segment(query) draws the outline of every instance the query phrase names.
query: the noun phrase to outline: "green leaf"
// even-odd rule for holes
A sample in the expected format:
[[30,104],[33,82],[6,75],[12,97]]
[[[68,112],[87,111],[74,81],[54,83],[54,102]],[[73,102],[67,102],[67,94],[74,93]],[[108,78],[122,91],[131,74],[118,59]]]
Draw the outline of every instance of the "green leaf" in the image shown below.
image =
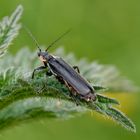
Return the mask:
[[3,21],[0,21],[0,57],[5,54],[6,51],[8,47],[11,43],[13,40],[17,35],[21,26],[18,22],[20,20],[23,10],[23,8],[20,4],[12,14],[10,17],[5,17],[1,20]]
[[16,102],[11,103],[11,104],[0,111],[0,129],[16,124],[20,122],[28,120],[39,119],[44,117],[50,119],[58,118],[61,119],[67,119],[84,112],[87,110],[85,108],[80,106],[76,106],[76,104],[68,101],[55,99],[53,98],[37,97],[33,97],[35,98],[31,98],[20,100]]
[[115,99],[110,98],[99,94],[97,94],[97,98],[99,102],[107,104],[114,104],[119,105],[119,102]]
[[100,91],[100,90],[104,91],[108,89],[102,86],[97,85],[93,85],[93,87],[96,91]]
[[[37,57],[36,52],[30,52],[29,49],[23,48],[15,56],[9,55],[0,60],[0,124],[0,130],[22,122],[28,120],[40,119],[44,117],[50,119],[66,119],[80,115],[89,111],[95,111],[100,113],[103,115],[111,118],[129,130],[136,132],[136,128],[132,121],[121,112],[112,107],[112,105],[117,105],[120,103],[115,99],[110,98],[97,93],[98,92],[102,92],[109,88],[110,91],[119,91],[132,92],[137,91],[137,87],[133,85],[133,83],[125,78],[121,76],[117,69],[113,66],[108,66],[99,64],[96,62],[90,63],[85,59],[81,59],[78,62],[72,52],[66,55],[61,47],[55,51],[55,55],[62,57],[65,61],[72,65],[72,66],[76,64],[79,66],[82,76],[86,78],[95,89],[95,93],[97,97],[97,101],[87,102],[78,98],[74,99],[71,97],[68,88],[64,85],[57,81],[54,76],[46,77],[45,71],[41,73],[37,73],[34,80],[31,79],[31,73],[35,67],[41,65],[36,61]],[[18,33],[20,26],[18,22],[21,16],[23,9],[20,4],[10,17],[5,17],[0,23],[0,57],[5,53],[7,48],[12,41]]]
[[[46,77],[42,75],[45,73],[42,73],[38,75],[37,74],[34,80],[30,80],[30,76],[23,79],[19,79],[18,77],[14,78],[17,80],[9,80],[12,82],[7,82],[7,85],[3,85],[0,96],[0,119],[1,129],[5,128],[8,126],[14,125],[23,121],[29,120],[40,119],[43,117],[55,119],[67,119],[71,117],[74,117],[83,113],[85,113],[90,110],[99,112],[100,113],[104,115],[112,118],[126,128],[134,132],[136,131],[136,129],[131,120],[127,118],[124,114],[117,110],[111,107],[112,104],[119,104],[117,100],[110,98],[107,97],[96,93],[98,99],[94,102],[86,102],[82,100],[78,99],[77,100],[78,106],[77,106],[75,101],[69,96],[69,92],[67,88],[56,80],[55,77]],[[9,76],[11,71],[9,70],[7,73],[7,78],[6,76],[3,80],[11,78]]]
[[107,107],[106,114],[115,120],[119,123],[124,127],[129,130],[130,130],[134,132],[136,132],[136,128],[134,124],[125,114],[118,110],[111,107],[109,107],[108,109]]
[[118,110],[114,108],[109,105],[105,104],[101,104],[97,102],[96,105],[99,109],[98,108],[98,112],[102,114],[107,117],[112,119],[123,126],[125,128],[133,132],[136,132],[136,128],[134,124],[125,114]]

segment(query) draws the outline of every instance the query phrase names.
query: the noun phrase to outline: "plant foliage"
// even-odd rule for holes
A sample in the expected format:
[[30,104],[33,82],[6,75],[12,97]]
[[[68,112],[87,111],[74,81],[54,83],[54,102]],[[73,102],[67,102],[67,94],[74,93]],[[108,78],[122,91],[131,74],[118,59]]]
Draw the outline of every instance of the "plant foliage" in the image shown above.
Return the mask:
[[23,11],[23,8],[20,4],[12,14],[10,17],[4,17],[0,23],[0,57],[6,52],[7,48],[11,43],[12,41],[17,35],[21,26],[18,22],[21,16]]
[[[88,111],[94,111],[98,112],[103,115],[111,118],[126,128],[134,132],[136,131],[135,125],[133,123],[127,116],[118,110],[113,107],[113,105],[119,105],[119,102],[115,99],[107,97],[102,94],[107,88],[111,91],[122,91],[133,92],[138,89],[127,79],[121,77],[118,71],[115,67],[102,65],[96,62],[90,63],[83,59],[77,61],[73,54],[65,55],[64,50],[61,48],[56,50],[53,54],[63,57],[66,61],[72,65],[76,64],[80,67],[82,75],[89,80],[95,89],[97,96],[97,100],[94,102],[86,102],[77,98],[78,107],[74,100],[69,96],[69,92],[67,88],[56,80],[54,76],[46,77],[45,72],[36,74],[34,81],[31,78],[31,73],[34,68],[39,65],[38,60],[37,62],[36,52],[30,52],[28,48],[23,48],[14,56],[8,54],[7,56],[0,60],[0,124],[0,129],[6,128],[12,125],[15,125],[23,121],[30,120],[39,119],[44,117],[50,119],[55,119],[53,118],[62,119],[67,119],[79,115]],[[20,18],[23,8],[19,5],[10,18],[4,18],[1,23],[0,27],[4,29],[0,31],[0,54],[4,54],[5,51],[17,33],[21,25],[16,23]]]

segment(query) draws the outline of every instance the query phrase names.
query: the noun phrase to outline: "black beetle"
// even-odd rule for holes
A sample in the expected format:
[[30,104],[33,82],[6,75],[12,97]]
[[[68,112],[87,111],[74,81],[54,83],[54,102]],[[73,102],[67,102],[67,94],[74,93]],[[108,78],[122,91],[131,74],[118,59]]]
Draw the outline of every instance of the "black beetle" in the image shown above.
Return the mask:
[[90,85],[88,81],[83,78],[80,74],[79,68],[76,66],[74,66],[72,67],[61,58],[56,56],[54,56],[48,53],[48,49],[61,38],[66,34],[70,31],[69,30],[62,35],[47,47],[48,48],[44,51],[41,50],[38,43],[33,36],[30,31],[26,29],[27,31],[35,42],[39,50],[38,55],[38,56],[43,63],[45,65],[35,68],[32,74],[32,78],[34,78],[34,75],[36,71],[38,71],[43,70],[47,68],[49,69],[46,74],[47,75],[49,76],[54,75],[59,81],[67,86],[70,92],[70,96],[74,98],[75,100],[78,96],[79,99],[89,102],[90,101],[94,101],[96,100],[96,96],[94,88]]

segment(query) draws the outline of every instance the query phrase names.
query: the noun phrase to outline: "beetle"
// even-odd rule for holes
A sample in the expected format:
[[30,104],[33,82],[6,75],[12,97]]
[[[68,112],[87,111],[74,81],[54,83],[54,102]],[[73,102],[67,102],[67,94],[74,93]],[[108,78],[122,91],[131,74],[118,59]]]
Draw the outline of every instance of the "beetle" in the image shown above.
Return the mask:
[[49,54],[48,50],[59,40],[70,31],[71,30],[69,30],[63,34],[53,42],[49,45],[45,51],[42,51],[38,43],[34,37],[29,30],[28,31],[26,27],[26,29],[27,31],[34,41],[35,41],[37,48],[38,46],[39,52],[37,53],[39,58],[43,64],[43,65],[34,69],[32,74],[32,78],[33,80],[36,71],[40,71],[48,68],[48,70],[46,73],[47,77],[48,76],[54,75],[58,81],[66,85],[70,92],[70,96],[74,99],[76,100],[77,96],[80,100],[83,100],[87,102],[94,101],[96,100],[96,96],[94,88],[90,85],[90,84],[84,77],[80,75],[80,72],[78,66],[71,66],[60,57]]

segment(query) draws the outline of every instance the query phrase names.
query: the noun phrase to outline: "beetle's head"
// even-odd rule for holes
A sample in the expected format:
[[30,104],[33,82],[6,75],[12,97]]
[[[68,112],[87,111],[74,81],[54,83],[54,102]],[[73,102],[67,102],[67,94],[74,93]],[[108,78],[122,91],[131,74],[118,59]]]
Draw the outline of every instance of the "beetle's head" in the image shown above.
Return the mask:
[[26,26],[23,26],[27,32],[33,40],[38,48],[39,50],[38,55],[39,59],[43,62],[47,62],[47,61],[50,57],[50,55],[48,53],[49,48],[50,48],[59,40],[71,30],[66,31],[65,33],[60,36],[49,45],[45,51],[41,51],[41,49],[38,42],[37,41],[30,31]]
[[49,60],[49,55],[47,51],[41,51],[41,50],[37,53],[39,58],[42,62],[47,62],[48,58]]

